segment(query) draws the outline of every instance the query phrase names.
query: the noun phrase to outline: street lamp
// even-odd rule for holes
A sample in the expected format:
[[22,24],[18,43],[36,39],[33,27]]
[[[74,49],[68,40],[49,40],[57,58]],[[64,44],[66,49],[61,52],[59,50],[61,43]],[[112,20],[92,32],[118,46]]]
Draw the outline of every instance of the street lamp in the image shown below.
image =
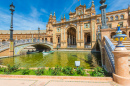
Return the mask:
[[11,19],[10,32],[10,40],[13,40],[13,13],[15,10],[15,6],[13,5],[13,1],[12,4],[10,6],[11,15]]
[[38,26],[38,41],[40,41],[40,28]]

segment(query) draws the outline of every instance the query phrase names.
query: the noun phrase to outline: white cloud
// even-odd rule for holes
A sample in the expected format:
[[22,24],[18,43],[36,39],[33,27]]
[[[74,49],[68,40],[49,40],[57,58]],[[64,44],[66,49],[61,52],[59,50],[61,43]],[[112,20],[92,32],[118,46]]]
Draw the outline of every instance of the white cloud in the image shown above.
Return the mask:
[[[46,22],[39,21],[38,16],[39,18],[40,13],[34,8],[32,12],[31,11],[30,15],[23,15],[15,13],[14,12],[14,16],[13,19],[14,17],[13,24],[14,28],[12,29],[17,30],[37,30],[39,26],[41,29],[41,30],[45,30],[46,28]],[[10,29],[11,15],[10,13],[4,12],[0,10],[0,30],[9,30]]]
[[48,14],[48,12],[44,9],[42,7],[41,12]]
[[71,12],[69,11],[73,8],[71,7],[79,1],[77,0],[73,0],[73,2],[69,7],[65,8],[64,9],[60,16],[59,16],[58,20],[60,20],[62,15],[64,14],[62,13],[66,13]]
[[107,11],[109,12],[119,10],[128,8],[128,4],[130,4],[130,0],[108,0],[108,4],[109,2]]

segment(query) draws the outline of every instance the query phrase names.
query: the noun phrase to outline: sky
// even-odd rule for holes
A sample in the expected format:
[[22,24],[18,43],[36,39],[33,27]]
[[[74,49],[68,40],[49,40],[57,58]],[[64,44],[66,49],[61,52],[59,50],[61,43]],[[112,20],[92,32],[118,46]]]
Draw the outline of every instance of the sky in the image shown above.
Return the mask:
[[[66,19],[69,19],[69,13],[70,11],[75,12],[75,8],[80,5],[80,1],[76,0],[0,0],[0,30],[8,30],[10,29],[11,15],[11,11],[9,9],[10,4],[13,2],[15,9],[13,19],[13,24],[14,30],[37,30],[39,26],[41,30],[46,30],[46,25],[48,21],[50,13],[54,14],[55,11],[56,15],[56,20],[59,21],[60,21],[62,15],[63,16],[65,13]],[[108,5],[106,9],[106,12],[109,12],[124,9],[128,8],[128,4],[130,4],[130,0],[106,0],[106,4]],[[102,12],[99,9],[99,7],[102,5],[98,2],[100,2],[100,0],[94,0],[95,8],[96,10],[96,14],[100,14]],[[81,0],[81,5],[82,5],[86,4],[86,8],[90,8],[92,0]]]

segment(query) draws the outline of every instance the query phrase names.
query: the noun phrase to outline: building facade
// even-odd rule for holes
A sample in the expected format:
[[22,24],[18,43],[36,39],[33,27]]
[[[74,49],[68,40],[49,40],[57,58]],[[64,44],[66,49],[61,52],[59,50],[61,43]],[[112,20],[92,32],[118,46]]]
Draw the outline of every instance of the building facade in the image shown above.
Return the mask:
[[[71,10],[69,14],[69,19],[66,19],[65,14],[62,18],[61,16],[61,21],[57,21],[56,18],[55,11],[53,15],[51,13],[50,15],[48,23],[46,26],[46,30],[41,30],[39,34],[38,31],[14,31],[14,35],[13,36],[14,40],[31,39],[31,38],[36,39],[38,39],[38,34],[40,38],[40,40],[45,40],[53,43],[53,48],[63,48],[61,49],[68,48],[81,48],[79,49],[90,48],[95,49],[96,43],[96,39],[97,31],[101,29],[101,14],[97,15],[96,14],[95,6],[93,0],[90,8],[86,8],[86,5],[81,5],[77,7],[76,6],[75,12],[71,12]],[[121,29],[125,35],[126,33],[127,35],[127,37],[130,38],[130,6],[127,7],[129,8],[116,11],[106,13],[106,16],[107,24],[109,28],[107,28],[110,34],[110,38],[112,38],[113,35],[115,35],[117,24],[119,24],[121,25]],[[0,30],[0,42],[9,41],[9,31]]]

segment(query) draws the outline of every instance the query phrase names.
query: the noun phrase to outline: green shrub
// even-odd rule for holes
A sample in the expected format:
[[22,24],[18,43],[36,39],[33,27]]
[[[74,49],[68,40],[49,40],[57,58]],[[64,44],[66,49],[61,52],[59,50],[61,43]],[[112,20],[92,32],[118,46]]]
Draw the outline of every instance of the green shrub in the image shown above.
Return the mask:
[[10,74],[11,73],[9,69],[7,68],[5,68],[4,71],[5,74]]
[[51,71],[54,69],[50,68],[47,70]]
[[18,66],[13,65],[15,66],[13,66],[7,65],[7,68],[0,68],[0,71],[2,71],[6,74],[10,74],[12,72],[16,72],[18,70]]
[[22,71],[22,75],[29,75],[30,70],[28,69],[23,69]]
[[75,73],[74,69],[71,67],[64,67],[62,70],[63,73],[69,75],[74,75]]
[[7,65],[9,73],[10,72],[16,72],[18,70],[18,66],[13,65],[15,66],[13,66]]
[[37,69],[35,72],[36,75],[40,75],[44,74],[45,70],[45,68],[41,68],[43,69]]
[[52,75],[60,75],[60,74],[62,71],[62,67],[60,67],[57,65],[53,71],[52,69]]
[[4,69],[6,68],[0,67],[0,72],[4,72]]
[[97,77],[101,77],[105,76],[105,72],[104,69],[100,68],[102,67],[96,67],[98,68],[94,68],[94,71],[90,71],[90,75],[93,76]]
[[76,70],[77,74],[84,75],[85,73],[84,68],[82,67],[78,67]]

